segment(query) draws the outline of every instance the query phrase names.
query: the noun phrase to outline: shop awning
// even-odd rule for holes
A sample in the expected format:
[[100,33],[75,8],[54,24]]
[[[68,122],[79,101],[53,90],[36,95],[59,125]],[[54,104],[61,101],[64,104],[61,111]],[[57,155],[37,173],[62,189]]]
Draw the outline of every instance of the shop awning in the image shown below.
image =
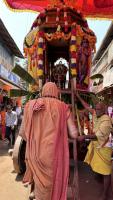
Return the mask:
[[3,90],[9,91],[11,89],[20,89],[20,87],[15,84],[11,83],[11,82],[4,79],[0,78],[0,86],[1,86]]

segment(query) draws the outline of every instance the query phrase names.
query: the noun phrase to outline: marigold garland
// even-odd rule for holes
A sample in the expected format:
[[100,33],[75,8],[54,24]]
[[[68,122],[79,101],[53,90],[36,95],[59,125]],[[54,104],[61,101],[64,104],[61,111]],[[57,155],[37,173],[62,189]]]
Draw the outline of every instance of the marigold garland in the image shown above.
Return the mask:
[[43,60],[44,46],[44,33],[45,32],[41,31],[39,33],[39,39],[37,52],[38,58],[37,72],[37,76],[40,77],[44,76],[43,75],[43,68],[44,68],[43,64]]
[[76,35],[76,24],[74,23],[71,30],[71,34],[70,49],[70,62],[71,74],[73,77],[77,75],[76,62],[76,54],[77,50]]
[[68,18],[67,14],[66,7],[64,7],[64,25],[65,27],[64,28],[66,33],[68,30]]
[[71,36],[71,33],[66,34],[62,32],[57,31],[54,33],[44,33],[44,35],[47,41],[53,41],[51,40],[61,39],[61,38],[65,40],[69,40]]
[[[53,33],[47,33],[40,31],[39,31],[41,23],[45,20],[46,23],[48,23],[48,16],[46,15],[46,11],[44,11],[38,16],[33,25],[32,28],[31,32],[26,36],[24,46],[24,52],[26,57],[28,57],[29,61],[29,71],[32,75],[34,78],[43,76],[43,72],[44,68],[43,63],[44,58],[43,53],[44,55],[45,40],[49,41],[62,39],[66,41],[69,40],[70,42],[70,70],[72,77],[77,75],[77,53],[79,50],[79,46],[80,48],[83,38],[84,38],[88,40],[91,51],[91,52],[96,50],[95,49],[96,38],[93,32],[93,31],[88,28],[87,21],[83,18],[82,14],[77,11],[77,12],[81,17],[84,22],[83,26],[81,26],[74,22],[71,26],[71,32],[69,32],[68,23],[69,20],[67,14],[68,14],[67,9],[65,6],[61,7],[60,6],[54,9],[56,9],[56,23],[58,26],[57,31]],[[60,12],[63,7],[64,15],[64,21],[63,30],[62,28],[60,24]],[[88,76],[87,76],[84,81],[87,85],[88,81]],[[91,57],[91,53],[90,56],[88,57]]]

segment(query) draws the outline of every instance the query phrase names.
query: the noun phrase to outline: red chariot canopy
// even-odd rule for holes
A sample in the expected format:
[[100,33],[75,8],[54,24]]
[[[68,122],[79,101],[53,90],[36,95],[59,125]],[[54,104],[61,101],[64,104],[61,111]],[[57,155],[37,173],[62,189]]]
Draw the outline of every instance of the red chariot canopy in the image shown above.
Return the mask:
[[49,7],[47,6],[51,6],[55,5],[57,6],[62,3],[64,4],[64,2],[66,6],[72,7],[81,11],[84,15],[84,16],[94,18],[101,18],[112,19],[113,17],[113,0],[4,0],[10,8],[20,10],[30,10],[40,12],[45,8]]

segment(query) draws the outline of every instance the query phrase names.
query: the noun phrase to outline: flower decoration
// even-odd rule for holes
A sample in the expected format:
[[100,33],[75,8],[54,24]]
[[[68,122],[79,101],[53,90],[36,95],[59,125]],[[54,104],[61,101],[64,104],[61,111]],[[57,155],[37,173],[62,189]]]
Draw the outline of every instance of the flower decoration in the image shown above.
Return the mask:
[[76,37],[76,24],[74,23],[72,27],[71,34],[70,49],[70,64],[71,74],[73,77],[77,75],[76,62],[76,54],[77,50]]
[[44,45],[44,33],[45,32],[41,31],[40,30],[39,35],[38,47],[37,51],[38,59],[37,74],[38,77],[42,77],[43,75],[43,59]]
[[[79,80],[80,70],[78,70],[78,64],[80,59],[77,58],[80,56],[82,61],[84,56],[85,56],[87,57],[87,67],[89,71],[91,64],[91,53],[95,51],[95,47],[96,39],[95,35],[92,30],[89,29],[87,22],[80,12],[72,8],[67,8],[67,7],[63,5],[59,6],[42,11],[33,24],[32,28],[30,32],[26,37],[24,43],[24,50],[25,54],[28,59],[28,70],[33,77],[42,81],[42,79],[44,71],[44,55],[45,41],[50,42],[52,44],[51,40],[62,40],[66,41],[67,44],[69,44],[70,58],[70,72],[72,77],[76,77],[77,81]],[[88,72],[84,79],[84,84],[87,85],[89,84],[89,75]],[[84,48],[83,48],[82,44],[84,39],[88,41],[88,49]],[[52,19],[51,18],[51,9],[52,9],[53,15],[56,14],[56,16],[52,17]],[[70,9],[73,9],[72,10],[72,16],[67,13],[70,13]],[[76,17],[77,15],[77,19],[73,17],[74,13]],[[53,25],[51,21],[54,20]],[[87,52],[87,56],[86,56],[86,52]],[[71,27],[71,32],[70,30]]]
[[66,8],[64,8],[64,22],[65,32],[69,31],[68,30],[68,20]]
[[56,21],[57,25],[59,22],[60,10],[59,6],[57,9]]

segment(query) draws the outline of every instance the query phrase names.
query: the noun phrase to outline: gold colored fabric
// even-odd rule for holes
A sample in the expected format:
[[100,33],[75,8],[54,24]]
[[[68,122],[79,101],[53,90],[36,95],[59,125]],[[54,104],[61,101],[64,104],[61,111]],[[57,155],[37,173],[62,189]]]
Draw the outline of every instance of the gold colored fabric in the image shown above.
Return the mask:
[[103,175],[110,175],[111,173],[112,165],[111,161],[112,149],[111,147],[107,147],[106,144],[109,138],[109,136],[112,130],[112,123],[110,117],[107,115],[103,115],[99,118],[96,117],[96,114],[94,117],[94,131],[97,137],[97,141],[93,142],[95,141],[90,142],[89,146],[88,147],[88,151],[85,158],[84,162],[88,163],[91,166],[92,170]]
[[103,175],[110,175],[112,170],[112,165],[111,158],[112,152],[112,148],[108,147],[98,148],[98,142],[91,142],[89,145],[87,154],[85,159],[84,162],[88,163],[91,167],[93,171],[94,171]]
[[39,30],[38,31],[38,27],[34,29],[29,32],[25,38],[25,43],[26,41],[25,47],[26,45],[26,43],[29,47],[33,45]]
[[96,117],[96,114],[94,117],[94,131],[98,139],[98,141],[99,145],[103,145],[107,140],[109,137],[110,133],[112,129],[112,127],[111,118],[107,115],[103,115],[99,118]]

